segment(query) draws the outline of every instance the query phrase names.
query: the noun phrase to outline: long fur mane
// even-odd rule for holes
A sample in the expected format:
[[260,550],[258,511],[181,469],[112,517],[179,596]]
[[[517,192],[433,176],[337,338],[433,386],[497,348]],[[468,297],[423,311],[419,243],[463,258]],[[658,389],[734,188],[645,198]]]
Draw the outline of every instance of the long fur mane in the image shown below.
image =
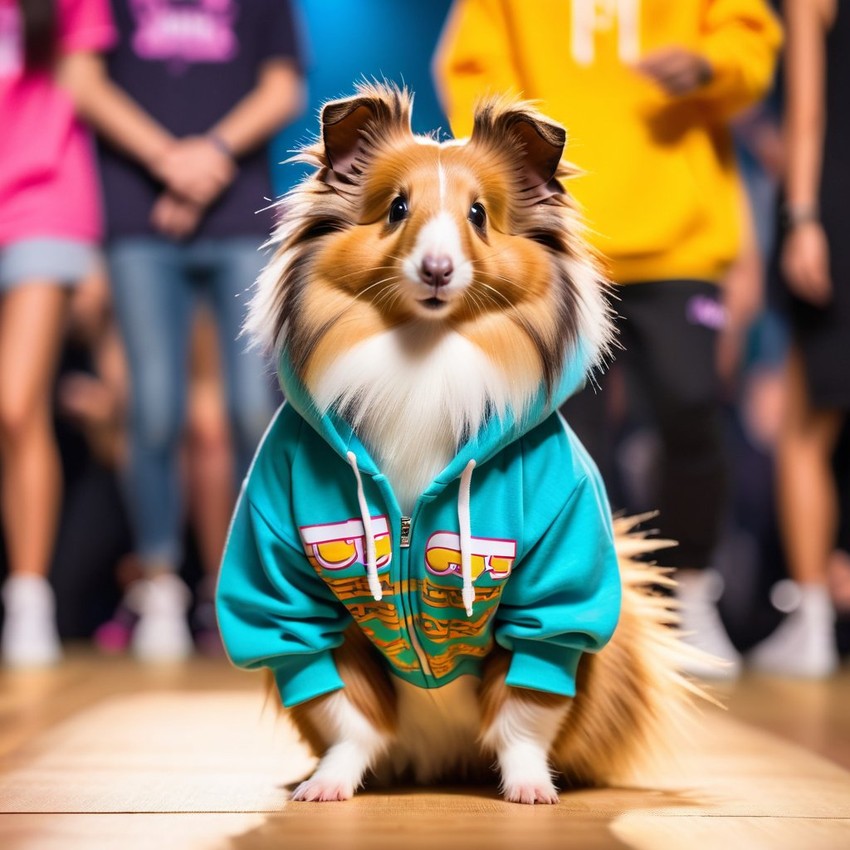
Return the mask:
[[[505,97],[486,98],[476,109],[474,130],[468,143],[448,142],[443,147],[464,145],[481,162],[508,175],[512,184],[508,218],[510,233],[544,246],[551,263],[550,291],[534,303],[505,304],[486,292],[477,297],[490,311],[496,310],[529,340],[539,361],[542,381],[550,391],[556,386],[569,353],[581,347],[589,373],[606,362],[613,340],[611,315],[597,258],[585,242],[576,204],[562,186],[576,171],[560,157],[565,137],[563,129],[541,116],[529,103]],[[292,161],[309,164],[316,170],[277,203],[279,222],[269,243],[276,248],[275,255],[258,280],[250,305],[245,330],[255,344],[278,357],[285,348],[296,374],[303,379],[313,354],[324,338],[345,323],[351,303],[343,299],[318,321],[306,318],[305,301],[315,270],[315,258],[332,237],[358,225],[362,215],[362,195],[366,175],[375,158],[401,144],[437,145],[430,137],[415,137],[410,130],[412,99],[407,91],[388,84],[360,84],[354,98],[327,104],[322,113],[323,137],[299,151]],[[345,169],[334,168],[328,130],[352,118],[359,118],[357,151]],[[534,145],[553,151],[552,176],[541,186],[529,181],[526,155]]]

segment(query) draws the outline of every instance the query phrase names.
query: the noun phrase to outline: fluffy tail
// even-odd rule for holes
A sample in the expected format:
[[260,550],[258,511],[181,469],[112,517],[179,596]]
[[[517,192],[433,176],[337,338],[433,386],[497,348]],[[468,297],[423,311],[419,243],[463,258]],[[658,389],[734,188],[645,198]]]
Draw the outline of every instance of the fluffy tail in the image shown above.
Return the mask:
[[676,544],[634,529],[653,514],[615,519],[614,528],[623,586],[622,615],[612,641],[597,655],[585,655],[578,672],[577,694],[553,755],[554,766],[576,785],[602,785],[648,777],[676,747],[676,737],[686,732],[700,702],[719,703],[681,672],[689,661],[711,662],[715,660],[681,641],[676,600],[669,592],[675,585],[670,569],[640,560],[649,554]]

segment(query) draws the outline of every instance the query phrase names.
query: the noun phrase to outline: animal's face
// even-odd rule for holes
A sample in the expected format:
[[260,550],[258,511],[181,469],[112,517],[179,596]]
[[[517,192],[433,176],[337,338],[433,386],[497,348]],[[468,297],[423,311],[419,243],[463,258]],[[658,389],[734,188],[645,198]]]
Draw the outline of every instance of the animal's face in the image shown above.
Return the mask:
[[476,112],[474,132],[469,140],[439,144],[431,138],[414,136],[410,129],[410,101],[406,93],[387,86],[361,87],[356,97],[327,104],[322,111],[322,139],[300,156],[318,169],[283,201],[279,256],[265,274],[251,309],[248,329],[278,347],[286,347],[295,370],[309,387],[341,353],[392,328],[410,327],[413,337],[435,339],[443,332],[456,332],[477,346],[512,384],[554,386],[569,348],[581,339],[594,356],[603,353],[611,330],[598,273],[581,237],[573,206],[561,183],[571,172],[561,160],[566,132],[524,103],[502,99],[487,100]]
[[427,139],[418,141],[412,137],[375,154],[361,182],[357,224],[335,235],[316,253],[316,272],[352,296],[369,302],[388,325],[411,320],[449,324],[456,326],[490,313],[503,314],[507,308],[545,296],[550,268],[546,247],[514,232],[511,221],[510,165],[494,151],[467,146],[441,146]]

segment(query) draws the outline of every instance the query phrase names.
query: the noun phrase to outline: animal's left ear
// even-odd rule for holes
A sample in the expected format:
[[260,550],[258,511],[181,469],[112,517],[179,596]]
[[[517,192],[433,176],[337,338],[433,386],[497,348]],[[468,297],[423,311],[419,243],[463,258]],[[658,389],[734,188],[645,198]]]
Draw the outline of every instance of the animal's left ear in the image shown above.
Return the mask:
[[565,192],[557,176],[566,141],[566,131],[562,126],[546,118],[535,110],[522,103],[506,107],[501,99],[483,102],[476,110],[470,143],[495,146],[515,162],[520,190],[529,202],[535,203]]

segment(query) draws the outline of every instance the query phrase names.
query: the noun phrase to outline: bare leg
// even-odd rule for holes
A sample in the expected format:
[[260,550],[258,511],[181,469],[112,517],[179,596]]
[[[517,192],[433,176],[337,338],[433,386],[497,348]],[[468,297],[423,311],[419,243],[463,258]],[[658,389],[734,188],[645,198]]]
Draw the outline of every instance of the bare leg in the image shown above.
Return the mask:
[[197,539],[204,572],[214,580],[221,558],[235,500],[234,469],[232,446],[216,338],[208,313],[201,312],[193,331],[192,370],[188,411],[188,430],[186,443],[188,506]]
[[786,414],[779,441],[778,460],[778,486],[779,508],[786,552],[792,577],[801,584],[825,584],[827,563],[835,545],[838,516],[838,498],[831,465],[831,460],[844,417],[839,412],[813,409],[808,398],[802,364],[798,353],[794,352],[790,357],[787,370],[788,397]]
[[5,295],[0,312],[0,451],[2,455],[2,511],[11,573],[46,577],[53,552],[61,498],[61,467],[53,429],[51,400],[54,375],[61,341],[67,298],[64,290],[47,282],[33,282],[18,287]]
[[838,516],[838,497],[831,462],[842,422],[842,415],[836,411],[814,409],[809,400],[802,363],[795,350],[789,359],[787,370],[787,408],[778,446],[778,505],[789,569],[799,588],[799,604],[777,629],[750,652],[748,661],[756,668],[769,673],[817,678],[832,674],[839,662],[834,630],[835,613],[827,584],[828,564],[836,543]]

